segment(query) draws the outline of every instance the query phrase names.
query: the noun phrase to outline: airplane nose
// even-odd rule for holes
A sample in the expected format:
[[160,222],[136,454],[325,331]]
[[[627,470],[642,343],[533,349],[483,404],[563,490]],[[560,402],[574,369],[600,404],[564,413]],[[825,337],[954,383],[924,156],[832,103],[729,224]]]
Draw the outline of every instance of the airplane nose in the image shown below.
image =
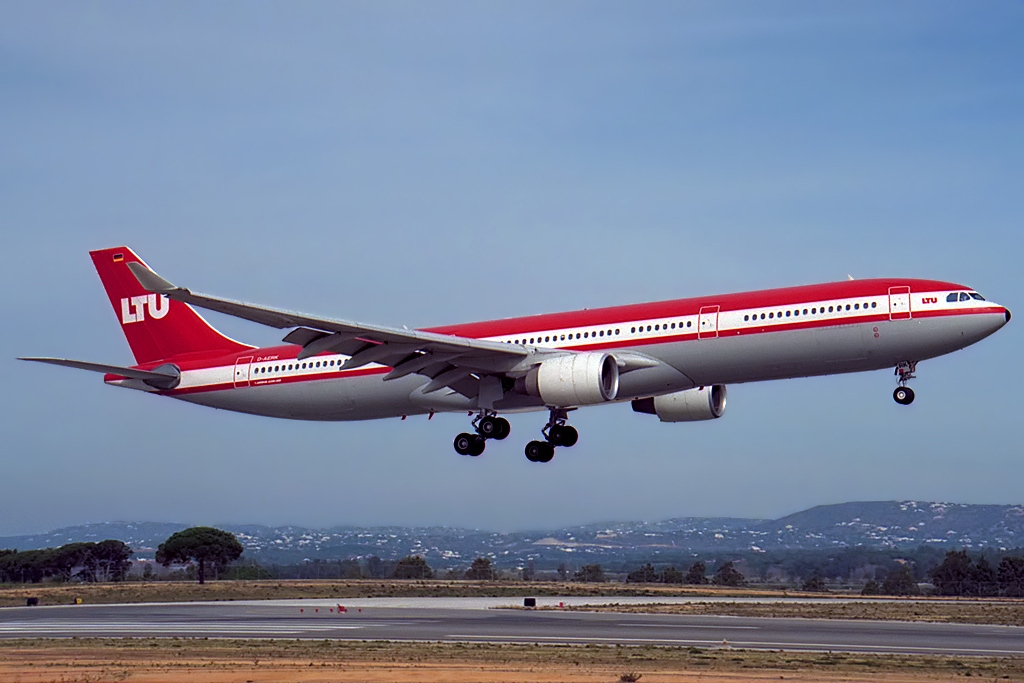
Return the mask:
[[1011,317],[1011,313],[1007,308],[1005,311],[1005,319],[1007,323],[1010,321]]

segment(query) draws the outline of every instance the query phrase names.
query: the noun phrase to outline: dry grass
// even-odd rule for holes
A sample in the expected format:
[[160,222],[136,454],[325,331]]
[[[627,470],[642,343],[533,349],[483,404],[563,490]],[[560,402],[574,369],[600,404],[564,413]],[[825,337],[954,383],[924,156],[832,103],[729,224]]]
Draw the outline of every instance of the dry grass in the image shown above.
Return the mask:
[[0,584],[0,606],[25,606],[27,597],[37,597],[42,605],[71,604],[77,597],[90,604],[278,599],[321,598],[420,597],[625,596],[758,596],[783,595],[776,591],[745,589],[721,589],[702,587],[645,585],[641,586],[618,583],[490,582],[453,581],[309,580],[264,580],[260,581],[214,581],[201,586],[194,582],[134,582],[94,584]]
[[502,683],[508,681],[617,681],[625,673],[641,673],[644,682],[710,680],[724,682],[759,680],[844,681],[910,681],[943,680],[962,676],[1024,680],[1024,658],[982,658],[706,650],[695,648],[413,643],[318,641],[114,639],[0,641],[0,680],[25,683],[129,681],[220,683],[234,681],[437,681]]
[[701,602],[685,604],[665,604],[572,606],[564,609],[582,611],[690,615],[712,615],[785,618],[919,621],[1024,626],[1024,601],[938,600],[833,602],[821,603],[777,602]]

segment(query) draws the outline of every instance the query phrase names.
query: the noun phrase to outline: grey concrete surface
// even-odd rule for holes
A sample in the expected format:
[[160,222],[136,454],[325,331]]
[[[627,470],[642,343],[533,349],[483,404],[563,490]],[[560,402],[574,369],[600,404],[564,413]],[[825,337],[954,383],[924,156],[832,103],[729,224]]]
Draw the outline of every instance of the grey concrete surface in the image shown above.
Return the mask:
[[993,656],[1024,655],[1024,628],[978,625],[698,616],[651,615],[487,609],[495,604],[521,604],[521,599],[502,599],[467,602],[449,599],[344,600],[345,612],[337,611],[338,601],[305,600],[0,608],[0,638],[65,637],[151,637],[286,638],[361,640],[384,640],[651,645],[921,654],[980,655]]

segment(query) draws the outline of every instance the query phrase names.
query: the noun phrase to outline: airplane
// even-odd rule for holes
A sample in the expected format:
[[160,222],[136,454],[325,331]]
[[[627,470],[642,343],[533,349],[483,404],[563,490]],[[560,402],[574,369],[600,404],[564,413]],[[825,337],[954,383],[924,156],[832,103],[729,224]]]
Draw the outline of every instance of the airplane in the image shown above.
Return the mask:
[[[20,359],[101,372],[108,384],[241,413],[301,420],[347,421],[467,412],[473,429],[455,437],[454,448],[459,455],[480,456],[488,440],[505,440],[512,428],[503,414],[547,410],[549,415],[540,439],[529,441],[524,451],[530,462],[550,462],[557,447],[573,447],[580,435],[568,422],[569,413],[581,407],[629,401],[635,412],[654,415],[663,423],[719,419],[726,409],[726,385],[896,368],[895,402],[908,406],[916,396],[909,386],[919,362],[959,350],[988,337],[1010,321],[1011,311],[961,284],[921,279],[867,279],[559,313],[415,330],[319,317],[195,293],[162,279],[126,246],[89,252],[137,363],[130,367],[40,356]],[[258,348],[227,338],[200,316],[194,308],[207,309],[288,331],[279,346]]]

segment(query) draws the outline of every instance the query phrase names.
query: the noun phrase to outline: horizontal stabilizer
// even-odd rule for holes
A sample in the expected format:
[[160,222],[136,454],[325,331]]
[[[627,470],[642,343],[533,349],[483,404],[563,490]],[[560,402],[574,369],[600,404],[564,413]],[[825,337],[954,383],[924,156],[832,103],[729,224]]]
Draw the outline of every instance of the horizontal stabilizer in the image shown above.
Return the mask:
[[118,366],[66,359],[42,357],[23,357],[18,360],[38,362],[80,369],[117,375],[127,378],[141,380],[152,386],[162,389],[170,389],[177,385],[180,379],[180,373],[172,366],[163,366],[158,370],[143,370]]

